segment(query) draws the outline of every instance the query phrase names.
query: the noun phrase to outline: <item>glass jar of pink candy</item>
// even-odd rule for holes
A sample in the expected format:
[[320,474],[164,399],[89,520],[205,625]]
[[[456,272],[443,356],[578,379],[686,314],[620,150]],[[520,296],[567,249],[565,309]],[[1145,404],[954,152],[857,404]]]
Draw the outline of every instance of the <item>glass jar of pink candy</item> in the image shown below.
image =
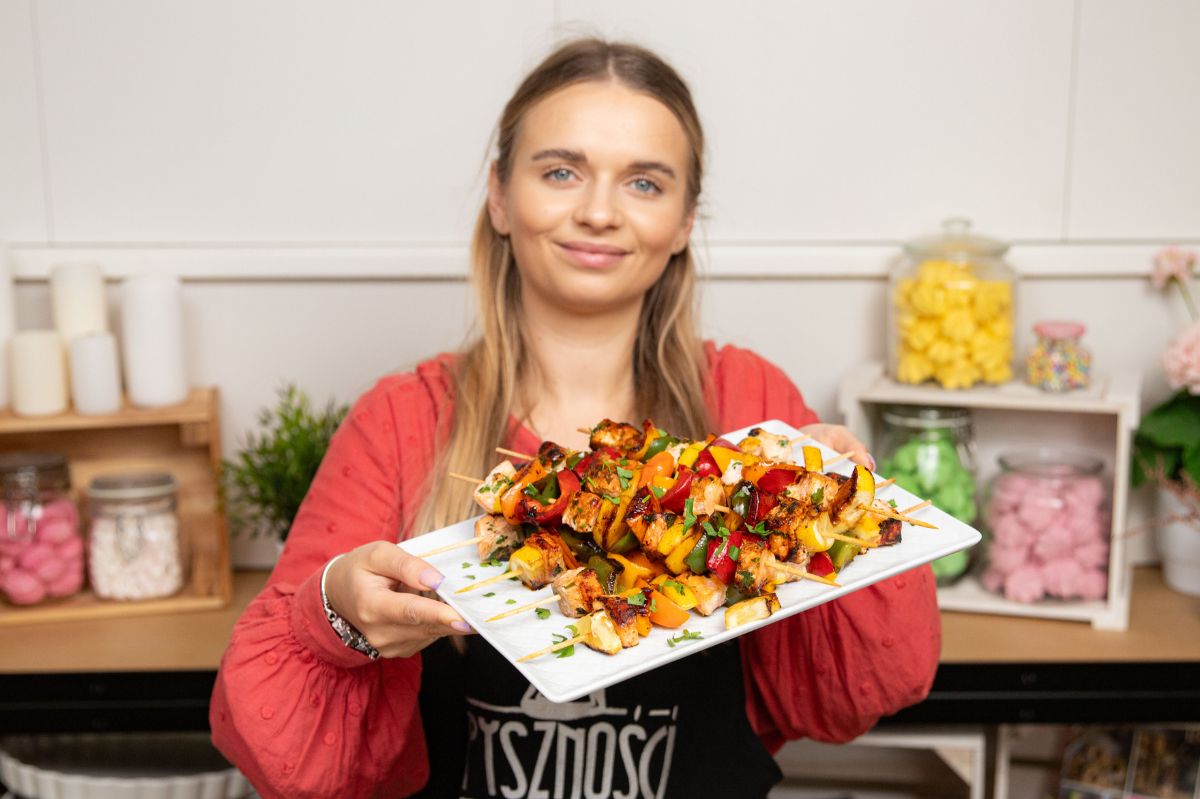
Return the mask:
[[47,599],[69,596],[82,589],[84,577],[84,547],[80,529],[78,510],[69,496],[70,482],[67,460],[62,454],[41,452],[0,452],[0,488],[3,492],[3,504],[0,508],[0,594],[11,603],[18,605],[33,605]]
[[984,587],[1013,601],[1031,603],[1046,600],[1100,600],[1106,596],[1110,525],[1108,487],[1102,475],[1105,463],[1090,454],[1040,449],[1005,453],[998,458],[1001,471],[987,486],[984,510],[985,555],[981,581]]

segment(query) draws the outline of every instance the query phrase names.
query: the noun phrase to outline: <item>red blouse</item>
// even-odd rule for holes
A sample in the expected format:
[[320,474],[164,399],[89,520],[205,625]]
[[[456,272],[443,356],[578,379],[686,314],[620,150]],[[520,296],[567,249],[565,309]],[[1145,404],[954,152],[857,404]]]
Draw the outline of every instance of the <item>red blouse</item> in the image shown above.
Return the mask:
[[[214,744],[243,771],[263,797],[404,796],[421,789],[430,770],[417,700],[422,657],[370,660],[343,645],[324,618],[319,585],[323,565],[335,555],[371,541],[406,538],[405,523],[421,502],[424,480],[452,414],[452,397],[442,358],[421,363],[414,372],[383,378],[357,401],[336,435],[291,529],[285,549],[265,588],[240,617],[222,660],[209,711]],[[739,638],[745,677],[746,713],[755,732],[772,752],[788,739],[849,740],[870,729],[881,718],[926,697],[936,670],[941,638],[932,572],[924,566]],[[710,372],[709,409],[721,432],[777,418],[798,427],[818,420],[783,371],[747,350],[706,346]],[[529,452],[539,443],[526,428],[514,428],[507,445]]]

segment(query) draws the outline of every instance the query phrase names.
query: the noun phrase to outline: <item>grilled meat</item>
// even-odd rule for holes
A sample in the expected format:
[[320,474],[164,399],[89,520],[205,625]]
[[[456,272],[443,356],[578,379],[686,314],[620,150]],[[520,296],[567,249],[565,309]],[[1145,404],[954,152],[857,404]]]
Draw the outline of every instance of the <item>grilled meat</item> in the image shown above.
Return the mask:
[[507,559],[521,542],[521,534],[519,528],[511,524],[498,514],[481,516],[475,523],[475,535],[481,539],[477,542],[477,550],[481,561]]

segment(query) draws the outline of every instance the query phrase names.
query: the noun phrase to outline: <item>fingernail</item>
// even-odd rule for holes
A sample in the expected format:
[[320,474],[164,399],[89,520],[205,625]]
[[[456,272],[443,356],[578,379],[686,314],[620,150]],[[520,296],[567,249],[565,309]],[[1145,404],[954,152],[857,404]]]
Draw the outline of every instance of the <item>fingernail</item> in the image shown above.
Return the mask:
[[874,457],[868,454],[868,457],[870,461],[870,467],[872,471],[877,471],[877,466]]
[[420,577],[421,582],[430,590],[436,590],[445,577],[440,572],[433,568],[426,568],[421,572]]
[[473,631],[469,624],[464,621],[458,620],[450,623],[451,628],[459,632],[466,633],[474,632]]

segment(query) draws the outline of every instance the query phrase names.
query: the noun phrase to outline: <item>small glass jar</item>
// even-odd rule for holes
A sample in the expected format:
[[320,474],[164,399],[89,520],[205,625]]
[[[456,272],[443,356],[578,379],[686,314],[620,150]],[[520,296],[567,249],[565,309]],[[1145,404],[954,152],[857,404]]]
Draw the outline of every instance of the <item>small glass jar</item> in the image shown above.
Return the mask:
[[82,590],[84,574],[84,545],[80,530],[78,509],[70,497],[70,479],[67,458],[59,453],[37,452],[0,452],[0,488],[3,492],[4,500],[0,521],[0,592],[9,602],[19,605],[33,605],[46,599],[70,596]]
[[1014,601],[1029,603],[1047,599],[1103,600],[1107,592],[1110,521],[1107,484],[1102,477],[1104,462],[1089,454],[1037,449],[1003,454],[998,459],[1001,471],[987,486],[985,505],[985,557],[981,580],[984,587]]
[[178,591],[183,585],[186,566],[185,552],[176,511],[176,480],[166,472],[98,476],[91,481],[87,491],[90,507],[90,546],[89,571],[92,587],[98,596],[109,599],[132,600],[168,596]]
[[1026,358],[1027,382],[1045,391],[1060,392],[1087,387],[1090,383],[1091,353],[1080,345],[1079,340],[1087,330],[1083,324],[1071,321],[1043,321],[1034,325],[1034,331],[1038,338],[1037,343]]
[[906,258],[892,274],[890,284],[888,356],[890,376],[901,382],[915,384],[933,381],[948,389],[966,388],[978,383],[1001,384],[1012,379],[1015,271],[1001,259],[1008,248],[1006,243],[970,233],[970,220],[954,218],[944,221],[944,235],[910,241],[905,246]]
[[[878,451],[880,473],[896,480],[896,484],[924,499],[930,499],[935,506],[967,524],[973,524],[977,516],[975,446],[971,416],[967,409],[909,406],[891,406],[882,411],[883,428]],[[935,560],[932,565],[939,584],[944,585],[953,583],[965,574],[970,564],[969,549]]]

